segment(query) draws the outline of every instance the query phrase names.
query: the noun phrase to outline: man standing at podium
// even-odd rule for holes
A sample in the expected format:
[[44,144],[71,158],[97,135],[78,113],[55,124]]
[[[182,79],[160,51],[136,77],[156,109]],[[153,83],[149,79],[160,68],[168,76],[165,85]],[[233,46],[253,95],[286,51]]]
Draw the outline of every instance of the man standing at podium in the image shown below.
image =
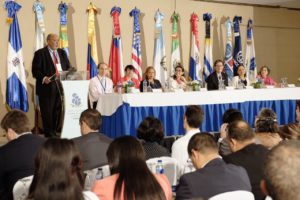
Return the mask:
[[36,94],[38,94],[41,113],[43,124],[44,133],[46,137],[51,137],[56,136],[60,123],[61,118],[63,93],[60,80],[59,73],[60,71],[67,70],[71,67],[69,60],[65,51],[58,48],[59,42],[59,38],[57,34],[50,33],[47,37],[47,46],[43,48],[36,51],[32,63],[32,74],[35,79],[36,77]]

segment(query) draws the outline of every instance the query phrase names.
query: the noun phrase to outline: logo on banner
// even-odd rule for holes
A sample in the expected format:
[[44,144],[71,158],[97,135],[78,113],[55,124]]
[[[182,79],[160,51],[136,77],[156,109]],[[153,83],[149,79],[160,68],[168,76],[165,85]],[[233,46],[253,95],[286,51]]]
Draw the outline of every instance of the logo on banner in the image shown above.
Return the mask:
[[72,96],[72,107],[81,107],[82,105],[81,100],[78,94],[77,93],[73,93]]

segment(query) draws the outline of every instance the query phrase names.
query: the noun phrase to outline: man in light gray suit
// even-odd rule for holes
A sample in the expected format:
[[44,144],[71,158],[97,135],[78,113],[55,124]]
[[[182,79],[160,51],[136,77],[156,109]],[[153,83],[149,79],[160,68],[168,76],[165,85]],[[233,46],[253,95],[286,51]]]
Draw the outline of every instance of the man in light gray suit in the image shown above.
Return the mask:
[[92,109],[88,109],[82,112],[79,120],[81,131],[82,136],[72,139],[79,148],[84,163],[84,170],[88,170],[96,168],[107,164],[106,152],[109,145],[112,140],[108,137],[100,133],[99,131],[101,124],[101,114],[96,110]]

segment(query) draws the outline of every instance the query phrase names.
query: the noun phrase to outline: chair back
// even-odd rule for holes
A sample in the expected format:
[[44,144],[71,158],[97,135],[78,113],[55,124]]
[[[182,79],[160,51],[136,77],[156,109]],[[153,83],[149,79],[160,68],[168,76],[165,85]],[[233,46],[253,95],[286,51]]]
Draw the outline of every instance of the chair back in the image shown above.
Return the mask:
[[86,176],[85,181],[84,190],[90,191],[91,190],[93,185],[96,180],[96,176],[99,168],[103,169],[102,170],[103,176],[102,178],[109,176],[110,176],[110,170],[109,165],[103,165],[105,166],[95,168],[93,169],[84,171],[84,173]]
[[232,191],[219,194],[214,196],[208,199],[211,200],[242,200],[240,199],[247,200],[255,200],[254,196],[251,192],[247,191],[238,190],[236,191]]
[[33,175],[26,177],[18,180],[15,184],[13,188],[13,194],[14,200],[25,200],[27,197],[29,192],[29,188],[33,179]]

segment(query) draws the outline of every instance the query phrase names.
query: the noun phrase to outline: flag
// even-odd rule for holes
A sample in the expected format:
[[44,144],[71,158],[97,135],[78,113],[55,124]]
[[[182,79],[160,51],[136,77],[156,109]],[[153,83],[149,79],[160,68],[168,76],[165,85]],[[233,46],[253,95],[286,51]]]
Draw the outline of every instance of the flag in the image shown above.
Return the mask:
[[172,40],[171,57],[171,65],[172,73],[173,75],[175,71],[175,67],[181,62],[180,56],[181,58],[180,47],[180,43],[178,30],[178,26],[179,18],[180,20],[179,14],[174,12],[172,16],[171,15],[172,27]]
[[257,72],[256,62],[255,55],[255,51],[253,33],[253,22],[250,18],[248,21],[247,30],[247,41],[246,48],[245,65],[247,73],[247,76],[251,82],[255,81],[256,76]]
[[242,47],[241,43],[240,28],[240,24],[242,21],[242,17],[240,16],[235,16],[233,20],[234,33],[235,43],[233,58],[234,60],[234,69],[233,69],[235,77],[237,74],[237,69],[238,65],[243,64]]
[[41,2],[37,1],[33,4],[33,9],[35,13],[35,27],[36,29],[35,34],[35,38],[34,51],[36,51],[44,47],[45,45],[45,27],[43,13],[45,9],[43,4]]
[[136,8],[132,10],[131,9],[130,16],[134,18],[133,26],[133,30],[132,49],[132,65],[134,66],[135,70],[135,78],[136,78],[141,81],[142,79],[142,61],[141,42],[141,38],[140,34],[141,34],[139,21],[140,11],[140,10]]
[[211,25],[210,21],[212,17],[213,16],[209,13],[205,13],[204,15],[203,13],[203,19],[205,22],[205,46],[204,63],[204,68],[203,72],[205,80],[213,71],[212,65],[213,61],[212,55],[212,51],[211,34],[210,36],[211,29]]
[[155,28],[154,55],[153,65],[156,71],[156,79],[160,80],[162,85],[164,86],[167,80],[167,75],[166,60],[165,47],[163,34],[162,23],[164,19],[164,15],[158,10],[155,14]]
[[26,80],[24,64],[22,50],[22,44],[17,15],[17,12],[21,9],[21,5],[20,5],[13,1],[5,1],[5,7],[8,12],[8,17],[7,22],[10,23],[9,36],[8,48],[7,63],[7,74],[6,97],[6,102],[10,109],[19,109],[27,112],[29,108],[28,101],[28,95],[26,83]]
[[110,69],[111,67],[112,75],[112,80],[115,86],[120,79],[120,78],[124,76],[123,65],[122,46],[120,28],[119,16],[121,13],[121,8],[119,7],[113,7],[111,10],[111,15],[113,18],[113,32],[111,48],[110,52],[109,65]]
[[201,67],[199,60],[200,56],[200,47],[198,35],[198,26],[197,24],[199,20],[197,14],[193,13],[191,16],[190,23],[191,21],[191,29],[192,33],[191,40],[191,50],[190,55],[191,53],[190,62],[189,75],[192,80],[202,80],[202,76]]
[[225,67],[225,71],[227,74],[229,79],[231,80],[233,77],[233,65],[232,48],[232,23],[229,18],[225,23],[226,31],[226,42],[225,57],[224,61]]
[[91,3],[90,3],[87,9],[88,15],[88,45],[87,64],[87,79],[88,79],[92,78],[98,74],[97,66],[98,62],[98,57],[97,46],[96,35],[95,30],[96,32],[95,25],[95,16],[97,12],[97,8]]
[[60,26],[59,37],[60,39],[59,44],[59,48],[62,48],[66,53],[68,57],[69,55],[68,43],[67,26],[67,13],[68,7],[66,3],[61,2],[58,7],[58,9],[60,13]]

